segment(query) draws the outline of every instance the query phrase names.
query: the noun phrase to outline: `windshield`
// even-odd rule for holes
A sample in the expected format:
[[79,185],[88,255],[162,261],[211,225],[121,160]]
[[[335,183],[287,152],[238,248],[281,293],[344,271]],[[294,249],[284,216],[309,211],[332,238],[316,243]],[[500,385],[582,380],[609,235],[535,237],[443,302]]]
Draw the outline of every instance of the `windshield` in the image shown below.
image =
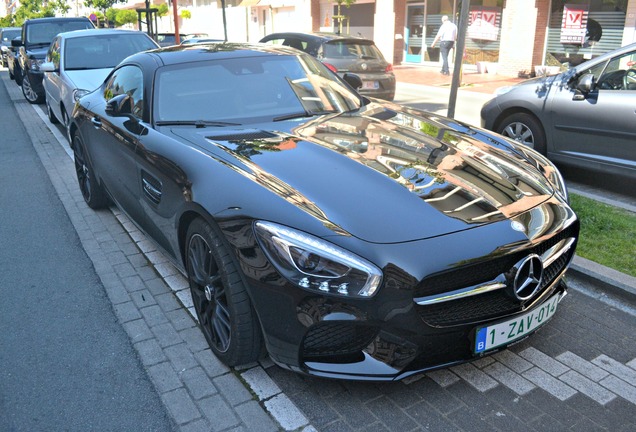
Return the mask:
[[351,41],[343,40],[345,41],[334,41],[327,44],[323,45],[322,57],[329,59],[356,59],[360,58],[365,59],[384,59],[378,48],[372,44],[363,44]]
[[310,56],[302,54],[298,56],[259,56],[247,58],[229,58],[221,60],[174,65],[160,69],[156,81],[154,107],[154,120],[163,122],[176,121],[227,121],[244,123],[301,117],[334,112],[338,113],[359,109],[361,99],[320,62]]
[[4,30],[2,33],[2,42],[10,45],[10,41],[15,38],[19,36],[20,36],[21,30],[19,29],[15,29],[17,30]]
[[70,70],[113,68],[117,65],[125,58],[138,52],[157,48],[157,45],[144,33],[135,33],[131,32],[126,34],[110,34],[96,35],[73,38],[66,39],[63,58],[64,68]]
[[37,23],[30,23],[26,28],[27,31],[26,38],[29,44],[50,44],[57,34],[64,32],[95,28],[89,20],[69,21],[64,20],[58,21],[54,20],[52,21]]

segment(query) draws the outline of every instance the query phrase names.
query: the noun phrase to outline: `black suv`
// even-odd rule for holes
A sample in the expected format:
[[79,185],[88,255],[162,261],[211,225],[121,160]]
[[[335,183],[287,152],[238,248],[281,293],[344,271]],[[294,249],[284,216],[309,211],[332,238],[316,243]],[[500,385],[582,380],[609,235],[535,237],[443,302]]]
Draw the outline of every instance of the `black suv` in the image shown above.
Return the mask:
[[396,81],[391,63],[387,62],[380,51],[372,40],[360,37],[327,33],[302,33],[284,32],[270,34],[261,39],[261,43],[286,45],[303,51],[317,58],[334,72],[338,73],[342,77],[346,73],[358,74],[362,81],[362,86],[357,91],[363,95],[392,101],[395,95]]
[[11,48],[11,40],[15,38],[20,36],[21,29],[18,27],[9,27],[5,28],[0,28],[0,41],[1,59],[0,61],[3,67],[7,67],[8,63],[7,60],[8,54]]
[[19,48],[13,73],[18,84],[22,86],[22,91],[27,101],[33,104],[44,102],[45,95],[42,83],[43,75],[39,68],[45,57],[50,44],[56,35],[63,32],[94,28],[92,22],[86,17],[57,17],[53,18],[42,18],[26,20],[22,26],[22,35],[21,40],[12,39],[12,45]]

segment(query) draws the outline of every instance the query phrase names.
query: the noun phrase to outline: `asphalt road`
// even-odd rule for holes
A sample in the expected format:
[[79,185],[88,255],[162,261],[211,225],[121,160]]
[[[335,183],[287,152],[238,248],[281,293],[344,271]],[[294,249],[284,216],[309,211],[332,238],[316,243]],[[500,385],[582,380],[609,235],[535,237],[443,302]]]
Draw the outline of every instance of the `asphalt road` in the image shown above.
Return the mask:
[[137,356],[127,335],[117,320],[110,302],[46,173],[27,135],[4,85],[0,85],[0,383],[0,431],[80,431],[99,430],[122,431],[171,431],[174,426]]

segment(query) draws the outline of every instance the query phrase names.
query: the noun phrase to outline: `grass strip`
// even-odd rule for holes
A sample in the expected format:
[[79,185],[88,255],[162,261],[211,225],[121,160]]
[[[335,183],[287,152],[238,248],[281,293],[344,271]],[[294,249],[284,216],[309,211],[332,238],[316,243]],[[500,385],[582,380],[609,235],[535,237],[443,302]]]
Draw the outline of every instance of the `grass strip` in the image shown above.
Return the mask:
[[577,214],[581,222],[581,230],[576,253],[582,257],[629,275],[636,277],[636,214],[626,210],[618,208],[575,194],[570,194],[570,204]]

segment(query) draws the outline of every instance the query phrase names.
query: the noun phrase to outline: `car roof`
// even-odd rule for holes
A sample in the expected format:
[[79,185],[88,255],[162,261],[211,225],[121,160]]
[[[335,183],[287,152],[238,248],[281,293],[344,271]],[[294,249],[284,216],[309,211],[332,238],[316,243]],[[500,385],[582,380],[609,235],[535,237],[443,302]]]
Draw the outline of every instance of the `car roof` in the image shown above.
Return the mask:
[[65,39],[68,39],[107,34],[147,34],[144,32],[136,30],[122,29],[83,29],[81,30],[75,30],[61,33],[57,35]]
[[68,21],[91,21],[86,17],[48,17],[44,18],[32,18],[25,20],[25,23],[29,22],[30,23],[45,22]]
[[261,44],[226,42],[210,43],[205,42],[197,44],[171,46],[139,53],[133,55],[127,59],[126,63],[145,62],[147,58],[152,56],[159,59],[159,61],[165,65],[169,65],[182,63],[234,58],[254,57],[276,55],[288,55],[299,56],[298,51],[288,47],[280,46],[268,46]]
[[279,32],[273,33],[267,35],[260,40],[266,39],[269,40],[279,38],[284,38],[295,37],[316,42],[326,43],[334,41],[351,41],[367,43],[374,43],[371,39],[356,36],[346,35],[339,35],[334,33],[320,32],[309,33],[301,32]]

